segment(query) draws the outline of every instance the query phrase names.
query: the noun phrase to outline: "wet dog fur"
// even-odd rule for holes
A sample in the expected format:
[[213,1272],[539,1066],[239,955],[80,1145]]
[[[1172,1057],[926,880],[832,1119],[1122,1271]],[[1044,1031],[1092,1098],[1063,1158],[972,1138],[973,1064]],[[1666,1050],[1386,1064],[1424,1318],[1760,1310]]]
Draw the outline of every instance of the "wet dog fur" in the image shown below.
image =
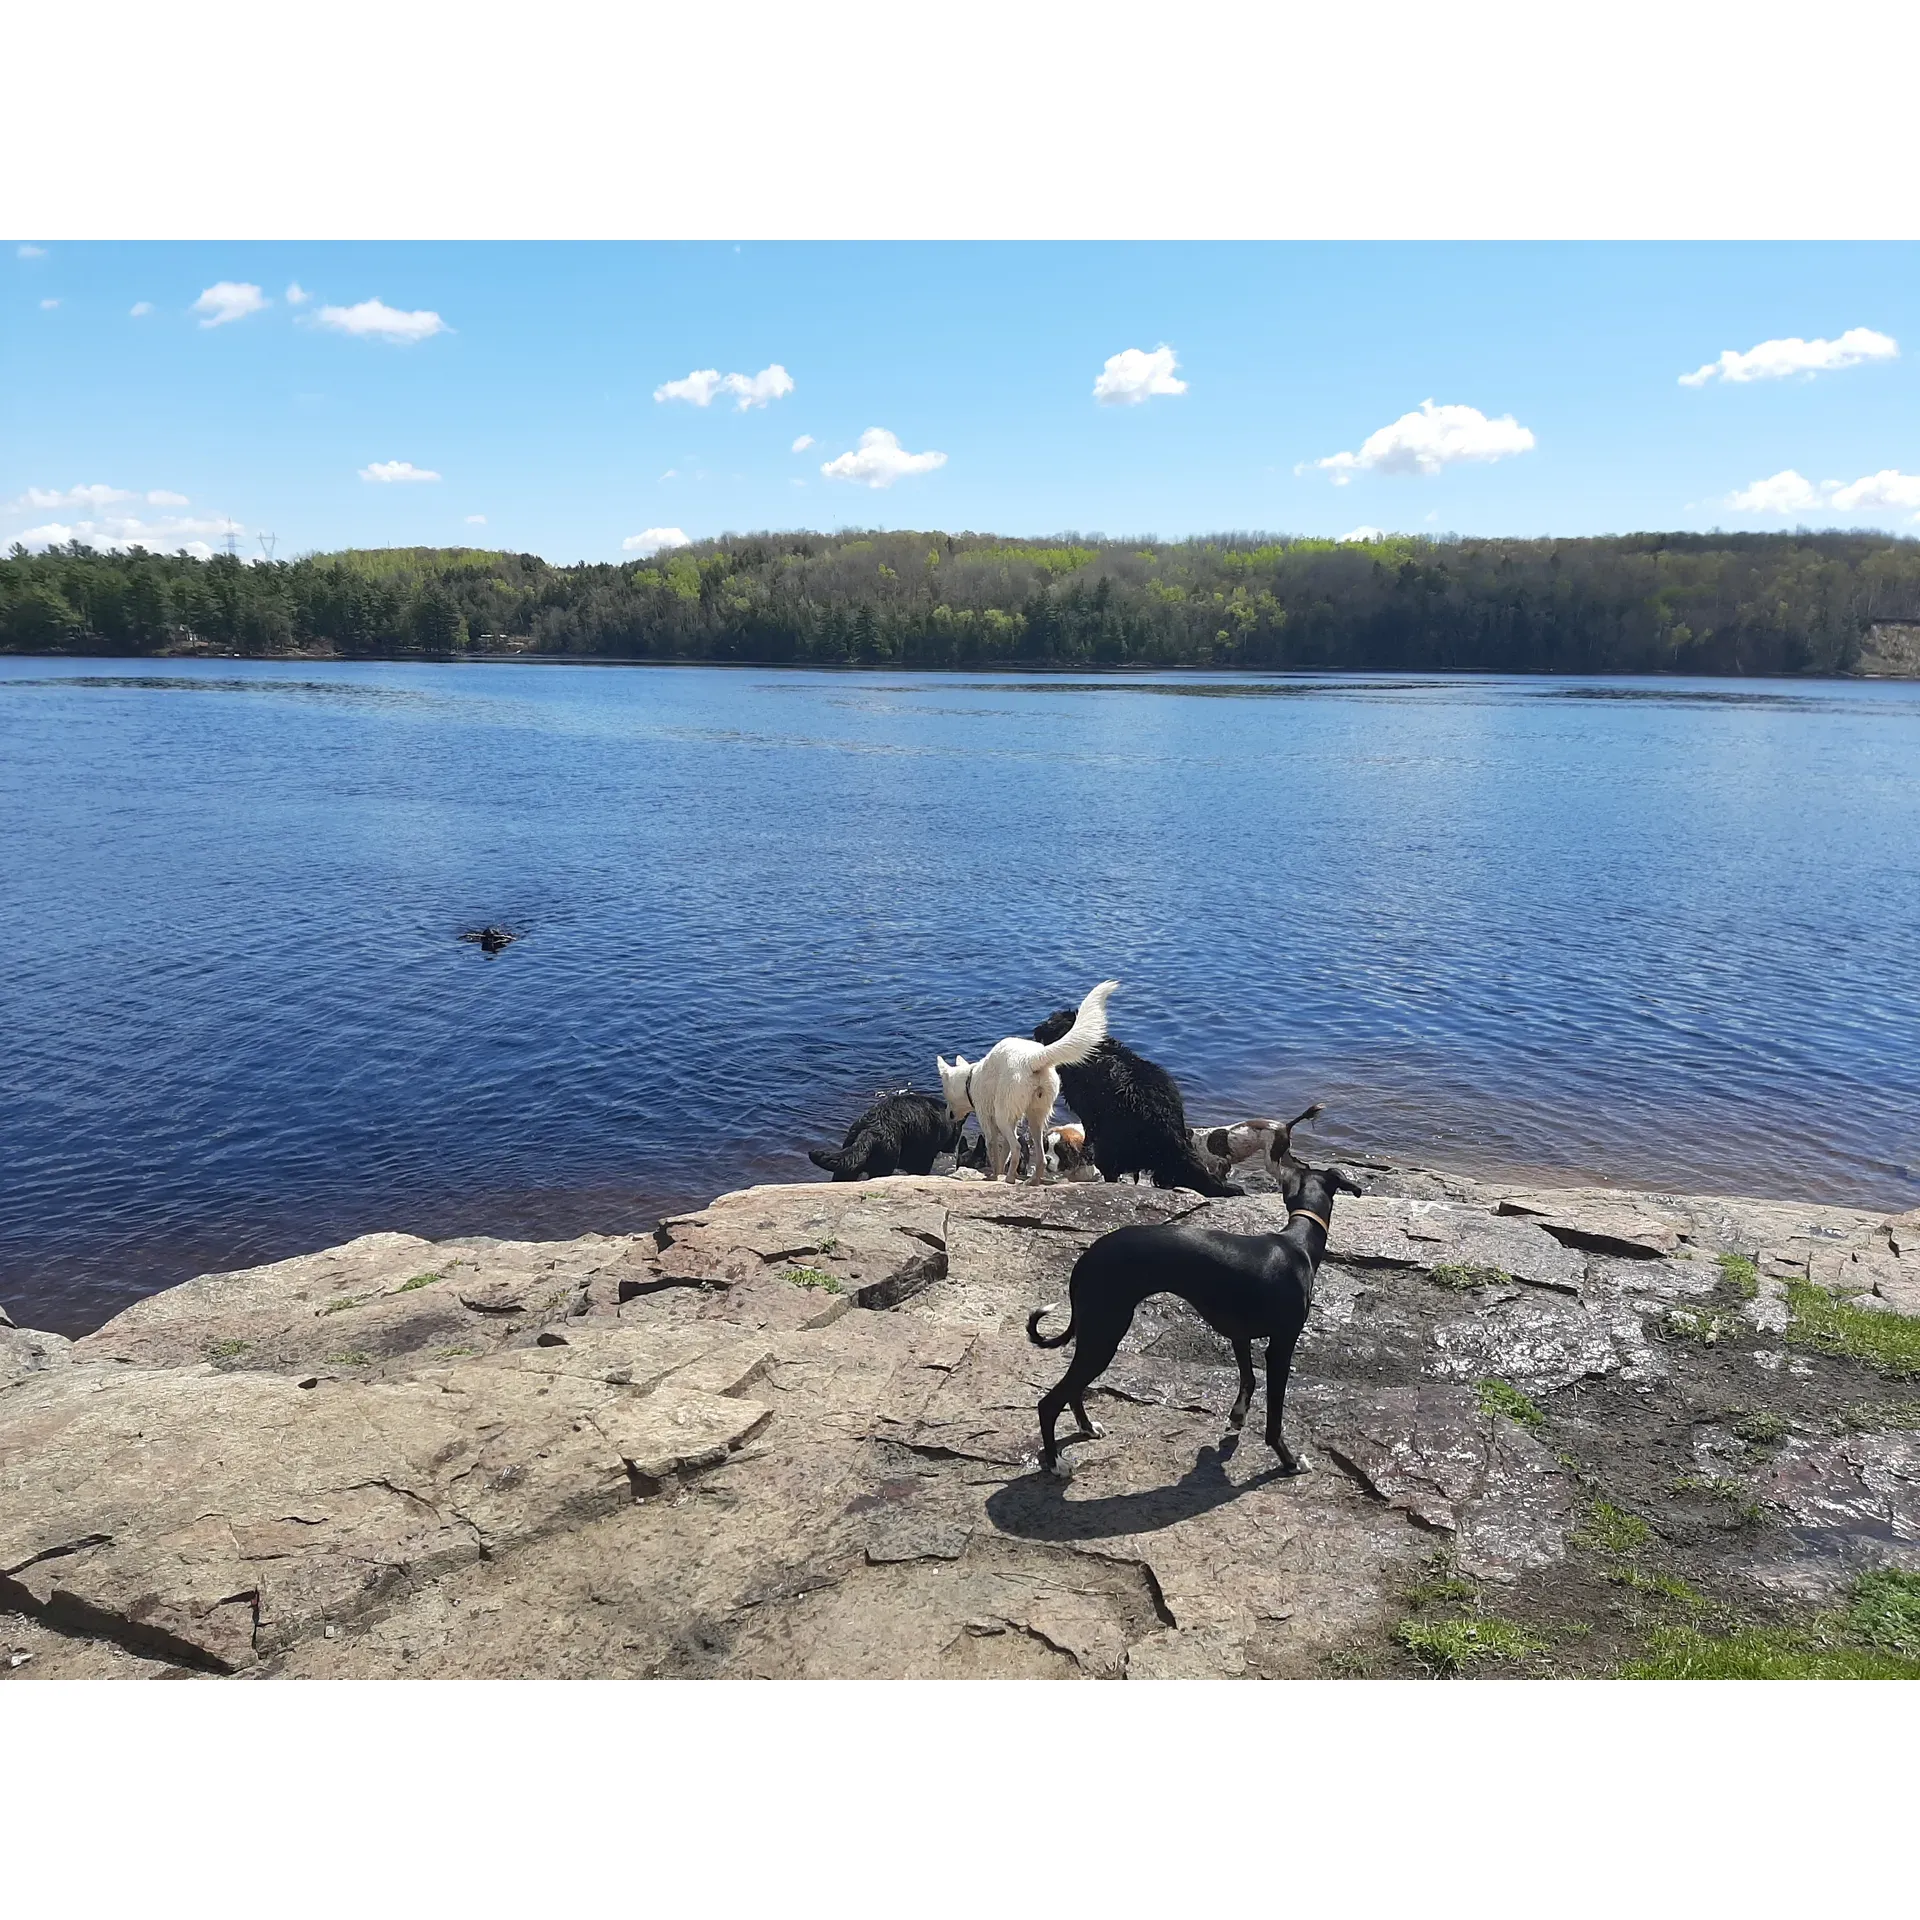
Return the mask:
[[1119,984],[1109,979],[1092,988],[1050,1043],[1012,1035],[998,1042],[982,1060],[971,1064],[960,1054],[951,1064],[942,1056],[937,1062],[950,1113],[958,1123],[977,1113],[988,1150],[988,1178],[1015,1179],[1021,1163],[1020,1125],[1024,1120],[1033,1151],[1032,1183],[1043,1184],[1047,1177],[1044,1143],[1047,1125],[1061,1091],[1060,1071],[1084,1061],[1106,1036],[1106,1003]]
[[836,1150],[809,1149],[808,1158],[839,1182],[899,1173],[928,1174],[937,1156],[958,1146],[963,1124],[953,1119],[943,1098],[904,1090],[883,1094],[849,1127],[842,1146]]
[[[1234,1196],[1242,1190],[1222,1179],[1195,1150],[1178,1086],[1166,1070],[1109,1036],[1080,1064],[1061,1067],[1060,1082],[1064,1099],[1085,1128],[1087,1155],[1106,1180],[1113,1181],[1129,1173],[1147,1173],[1160,1188],[1187,1188],[1212,1197]],[[1062,1009],[1034,1029],[1035,1040],[1051,1043],[1067,1031],[1074,1015]]]

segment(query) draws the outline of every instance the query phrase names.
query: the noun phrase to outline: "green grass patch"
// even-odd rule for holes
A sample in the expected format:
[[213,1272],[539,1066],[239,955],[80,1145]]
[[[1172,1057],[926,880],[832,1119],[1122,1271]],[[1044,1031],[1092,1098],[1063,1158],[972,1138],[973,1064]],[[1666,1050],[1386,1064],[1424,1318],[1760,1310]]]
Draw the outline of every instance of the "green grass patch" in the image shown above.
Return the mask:
[[1920,1428],[1920,1401],[1858,1404],[1844,1409],[1836,1416],[1836,1426],[1841,1431],[1874,1432],[1895,1429]]
[[1417,1583],[1405,1591],[1403,1598],[1406,1604],[1417,1611],[1431,1606],[1447,1604],[1469,1605],[1477,1599],[1477,1589],[1469,1582],[1451,1575],[1433,1577]]
[[1920,1659],[1920,1573],[1888,1570],[1867,1574],[1856,1582],[1846,1624],[1854,1637],[1875,1649],[1913,1659]]
[[1740,1440],[1757,1445],[1773,1445],[1784,1439],[1790,1430],[1789,1423],[1782,1417],[1769,1411],[1762,1410],[1741,1415],[1731,1420],[1730,1429]]
[[1545,1652],[1547,1646],[1517,1623],[1494,1616],[1477,1615],[1437,1621],[1403,1619],[1394,1630],[1394,1638],[1436,1677],[1452,1677],[1487,1662],[1523,1659]]
[[1369,1679],[1379,1677],[1387,1663],[1387,1657],[1380,1648],[1363,1645],[1350,1645],[1332,1649],[1324,1656],[1327,1668],[1334,1677],[1346,1679]]
[[818,1289],[833,1294],[840,1294],[844,1290],[841,1278],[825,1270],[810,1266],[798,1266],[788,1270],[785,1277],[789,1284],[808,1290]]
[[343,1367],[363,1366],[372,1364],[372,1356],[366,1352],[355,1350],[350,1350],[325,1357],[324,1365]]
[[1543,1423],[1545,1415],[1542,1409],[1526,1395],[1506,1381],[1496,1378],[1478,1381],[1477,1388],[1480,1411],[1487,1416],[1502,1415],[1524,1426],[1537,1427]]
[[1492,1266],[1468,1264],[1442,1264],[1429,1269],[1428,1278],[1432,1283],[1448,1291],[1465,1292],[1492,1286],[1511,1284],[1512,1276],[1504,1270]]
[[1745,1490],[1739,1481],[1728,1477],[1687,1474],[1676,1477],[1669,1485],[1669,1491],[1681,1495],[1699,1495],[1736,1503],[1745,1498]]
[[370,1295],[347,1295],[338,1297],[321,1308],[320,1312],[323,1317],[364,1305],[374,1296]]
[[1752,1500],[1746,1487],[1738,1480],[1723,1476],[1687,1474],[1679,1476],[1669,1483],[1669,1491],[1678,1497],[1702,1497],[1719,1501],[1734,1509],[1737,1525],[1750,1525],[1759,1522],[1763,1516],[1761,1507]]
[[437,1272],[425,1272],[411,1277],[394,1290],[398,1294],[422,1289],[439,1281],[443,1276]]
[[1627,1564],[1607,1570],[1606,1578],[1611,1582],[1647,1596],[1668,1600],[1692,1610],[1704,1609],[1712,1603],[1676,1575],[1656,1570],[1648,1571]]
[[1713,1346],[1725,1335],[1736,1330],[1737,1322],[1707,1308],[1669,1307],[1661,1317],[1659,1327],[1669,1339]]
[[244,1339],[231,1338],[212,1341],[207,1350],[209,1357],[216,1361],[234,1359],[248,1351],[250,1343]]
[[1920,1573],[1886,1570],[1863,1575],[1854,1583],[1847,1611],[1821,1613],[1796,1626],[1743,1629],[1723,1636],[1710,1636],[1691,1626],[1659,1630],[1650,1636],[1648,1656],[1621,1669],[1624,1678],[1700,1679],[1920,1679]]
[[454,1359],[474,1356],[479,1351],[471,1346],[461,1345],[452,1345],[437,1350],[438,1357],[445,1359]]
[[1651,1536],[1651,1529],[1642,1518],[1605,1500],[1596,1500],[1591,1505],[1582,1527],[1570,1536],[1574,1544],[1589,1550],[1620,1556],[1637,1553],[1646,1546]]
[[1718,1261],[1723,1285],[1738,1298],[1749,1302],[1757,1298],[1759,1289],[1759,1276],[1756,1263],[1749,1257],[1729,1252],[1720,1255]]
[[1920,1679],[1920,1660],[1847,1643],[1822,1633],[1790,1630],[1748,1630],[1717,1638],[1682,1626],[1653,1632],[1647,1657],[1622,1667],[1620,1677],[1630,1679],[1764,1680],[1829,1679]]
[[1899,1314],[1859,1307],[1809,1282],[1789,1280],[1786,1289],[1791,1320],[1787,1334],[1789,1341],[1829,1354],[1857,1360],[1892,1378],[1920,1378],[1920,1320]]

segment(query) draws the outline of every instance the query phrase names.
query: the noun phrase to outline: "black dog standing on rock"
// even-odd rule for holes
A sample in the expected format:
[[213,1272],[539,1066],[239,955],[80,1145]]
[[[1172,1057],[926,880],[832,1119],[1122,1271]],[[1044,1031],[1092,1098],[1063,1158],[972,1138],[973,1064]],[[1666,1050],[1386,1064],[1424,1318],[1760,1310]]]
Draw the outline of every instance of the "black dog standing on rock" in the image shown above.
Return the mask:
[[1047,1339],[1037,1329],[1050,1308],[1039,1309],[1028,1318],[1028,1337],[1037,1347],[1054,1348],[1075,1341],[1075,1355],[1066,1375],[1039,1403],[1042,1472],[1060,1473],[1055,1428],[1060,1412],[1070,1404],[1085,1438],[1100,1432],[1087,1415],[1082,1396],[1112,1362],[1141,1301],[1165,1292],[1186,1300],[1212,1328],[1232,1343],[1240,1373],[1240,1391],[1228,1418],[1232,1432],[1243,1426],[1255,1387],[1251,1342],[1266,1338],[1267,1406],[1265,1437],[1287,1475],[1304,1470],[1283,1437],[1284,1398],[1294,1350],[1310,1309],[1317,1269],[1326,1251],[1334,1193],[1363,1191],[1347,1174],[1332,1168],[1305,1171],[1290,1195],[1287,1227],[1274,1234],[1236,1235],[1178,1223],[1122,1227],[1099,1238],[1078,1258],[1070,1279],[1071,1320],[1063,1334]]
[[[1169,1072],[1108,1036],[1082,1064],[1059,1067],[1062,1096],[1086,1128],[1086,1154],[1109,1183],[1128,1173],[1147,1172],[1159,1188],[1189,1188],[1209,1197],[1235,1197],[1244,1190],[1219,1178],[1196,1154],[1179,1089]],[[1033,1030],[1034,1040],[1050,1045],[1062,1038],[1074,1023],[1074,1009],[1056,1013]]]
[[851,1125],[839,1150],[809,1150],[808,1159],[841,1182],[896,1173],[929,1174],[938,1155],[956,1148],[965,1123],[953,1121],[944,1098],[904,1091],[884,1093]]

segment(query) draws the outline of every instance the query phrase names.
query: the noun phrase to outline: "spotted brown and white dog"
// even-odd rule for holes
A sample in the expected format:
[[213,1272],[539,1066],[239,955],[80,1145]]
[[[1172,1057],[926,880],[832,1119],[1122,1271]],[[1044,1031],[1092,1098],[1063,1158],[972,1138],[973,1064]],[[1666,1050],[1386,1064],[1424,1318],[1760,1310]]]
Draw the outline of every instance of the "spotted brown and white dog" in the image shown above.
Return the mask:
[[1284,1183],[1288,1174],[1302,1168],[1291,1152],[1292,1130],[1317,1118],[1325,1109],[1318,1101],[1289,1122],[1276,1119],[1249,1120],[1222,1127],[1192,1129],[1191,1136],[1195,1151],[1215,1164],[1223,1175],[1252,1162]]

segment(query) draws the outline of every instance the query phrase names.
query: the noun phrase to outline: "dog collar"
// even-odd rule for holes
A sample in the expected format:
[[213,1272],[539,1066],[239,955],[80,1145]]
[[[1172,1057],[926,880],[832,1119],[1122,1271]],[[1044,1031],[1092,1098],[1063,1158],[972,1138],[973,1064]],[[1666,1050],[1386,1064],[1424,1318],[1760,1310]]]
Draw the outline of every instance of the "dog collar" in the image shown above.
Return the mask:
[[974,1074],[977,1068],[977,1064],[969,1067],[963,1089],[963,1098],[970,1109],[972,1108],[971,1091]]
[[1313,1221],[1322,1228],[1323,1232],[1330,1234],[1330,1224],[1325,1218],[1309,1210],[1301,1209],[1289,1209],[1289,1220],[1295,1217],[1305,1217]]

